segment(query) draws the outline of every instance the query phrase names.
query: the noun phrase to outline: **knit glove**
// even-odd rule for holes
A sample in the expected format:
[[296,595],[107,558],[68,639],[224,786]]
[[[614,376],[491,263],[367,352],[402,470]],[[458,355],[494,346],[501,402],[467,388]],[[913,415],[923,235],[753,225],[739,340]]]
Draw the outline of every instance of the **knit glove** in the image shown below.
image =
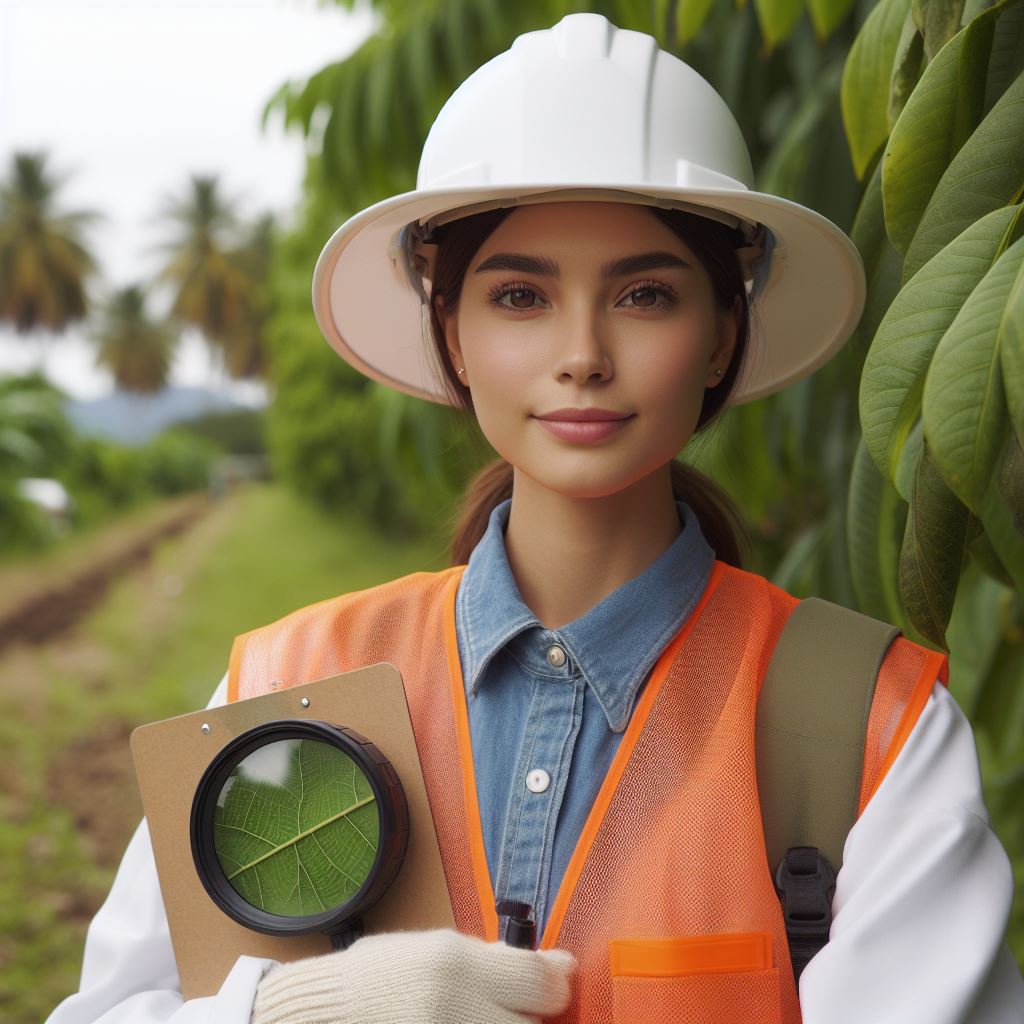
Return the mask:
[[491,1024],[521,1024],[561,1012],[570,999],[570,978],[577,964],[573,956],[565,950],[538,951],[519,949],[500,942],[486,942],[448,928],[426,931],[394,932],[363,937],[347,949],[272,967],[258,985],[250,1024]]

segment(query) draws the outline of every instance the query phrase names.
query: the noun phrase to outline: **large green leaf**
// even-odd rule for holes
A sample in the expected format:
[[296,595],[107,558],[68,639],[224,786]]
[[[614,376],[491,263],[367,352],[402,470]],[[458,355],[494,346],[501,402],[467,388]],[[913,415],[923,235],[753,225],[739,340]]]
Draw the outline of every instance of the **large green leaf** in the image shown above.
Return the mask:
[[280,916],[299,916],[317,913],[346,903],[362,886],[375,859],[379,838],[378,809],[369,781],[355,762],[339,749],[325,742],[305,739],[280,741],[261,748],[233,770],[215,812],[214,837],[217,857],[231,885],[250,904]]
[[1024,208],[1009,206],[986,215],[946,246],[900,291],[883,318],[866,357],[860,387],[860,413],[865,442],[877,466],[890,481],[896,482],[898,464],[904,444],[920,414],[926,371],[940,341],[970,295],[1003,252],[1009,238],[1024,227]]
[[1024,4],[1018,3],[1003,12],[997,23],[990,56],[984,110],[986,114],[1011,83],[1024,69]]
[[1024,536],[1024,451],[1014,431],[1010,430],[1007,444],[1007,448],[1002,460],[998,475],[998,489],[1010,512],[1015,529]]
[[1018,201],[1024,189],[1024,85],[1024,75],[1020,75],[1000,98],[952,160],[937,184],[906,254],[903,279],[907,281],[939,251],[971,224],[993,210]]
[[910,0],[880,0],[867,17],[851,48],[845,64],[841,87],[841,105],[844,125],[857,178],[863,179],[872,158],[888,137],[889,129],[887,113],[892,72],[903,24],[910,7]]
[[927,443],[919,461],[899,565],[899,583],[902,602],[915,628],[928,640],[941,647],[946,648],[945,632],[952,610],[968,544],[977,534],[978,524],[945,482],[931,458]]
[[830,37],[847,16],[854,6],[856,0],[808,0],[808,9],[816,37],[822,42]]
[[926,61],[931,61],[939,51],[958,31],[965,0],[912,0],[912,12],[917,26],[924,39]]
[[864,264],[867,287],[865,309],[848,344],[859,353],[861,362],[885,314],[900,288],[902,256],[891,243],[885,230],[881,194],[881,160],[875,164],[864,192],[850,231],[850,236],[856,245]]
[[1002,326],[1003,334],[1000,352],[1007,402],[1014,431],[1019,442],[1024,443],[1024,278],[1019,273],[1009,297]]
[[916,25],[912,11],[907,11],[894,59],[890,84],[887,112],[887,122],[891,131],[919,80],[923,66],[923,38]]
[[754,0],[754,7],[765,43],[765,51],[770,53],[778,43],[789,37],[804,10],[803,0]]
[[883,158],[882,187],[886,226],[890,237],[900,251],[906,253],[931,195],[950,161],[973,131],[982,115],[988,57],[999,6],[983,13],[953,37],[927,66],[893,127]]
[[922,409],[926,439],[936,464],[951,488],[968,508],[979,514],[987,486],[994,475],[1007,426],[1007,413],[1000,352],[1011,300],[1021,295],[1024,237],[1007,249],[975,288],[937,346],[925,380]]
[[924,443],[923,420],[919,417],[907,436],[899,455],[893,482],[897,491],[906,502],[911,502],[915,481]]
[[676,37],[680,46],[690,42],[698,33],[704,24],[713,5],[715,0],[680,0],[676,5]]
[[[1024,536],[1015,523],[1014,511],[1008,502],[1006,494],[1014,486],[1008,481],[1001,479],[1006,474],[1014,472],[1015,465],[1019,468],[1019,451],[1012,431],[1007,429],[1004,447],[999,456],[999,472],[993,475],[986,489],[980,517],[993,552],[1003,570],[1009,575],[1018,594],[1024,594]],[[1003,578],[1001,573],[996,573],[994,578]]]
[[849,553],[852,581],[859,608],[865,614],[896,624],[901,623],[905,617],[900,600],[897,568],[907,512],[907,504],[879,472],[861,439],[854,460],[850,480],[847,523]]

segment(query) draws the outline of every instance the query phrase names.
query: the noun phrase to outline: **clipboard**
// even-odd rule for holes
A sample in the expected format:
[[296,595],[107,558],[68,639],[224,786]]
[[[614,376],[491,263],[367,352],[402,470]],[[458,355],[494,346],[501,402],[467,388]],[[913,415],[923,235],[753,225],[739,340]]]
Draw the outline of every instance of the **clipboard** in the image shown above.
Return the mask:
[[391,762],[403,785],[409,810],[409,838],[406,856],[391,889],[364,916],[365,933],[454,927],[454,918],[400,672],[391,663],[381,663],[313,682],[273,691],[261,696],[137,727],[130,742],[138,784],[149,829],[183,994],[186,999],[216,994],[240,954],[285,962],[332,951],[329,938],[322,935],[283,937],[261,934],[233,921],[211,900],[200,879],[192,859],[189,823],[194,794],[205,769],[224,746],[240,734],[268,721],[300,717],[348,726],[370,739]]

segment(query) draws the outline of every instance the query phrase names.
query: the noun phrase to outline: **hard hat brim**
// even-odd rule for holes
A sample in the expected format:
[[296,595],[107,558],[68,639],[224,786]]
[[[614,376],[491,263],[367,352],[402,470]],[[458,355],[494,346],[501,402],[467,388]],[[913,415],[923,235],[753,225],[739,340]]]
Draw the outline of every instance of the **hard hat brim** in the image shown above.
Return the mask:
[[612,199],[658,205],[677,201],[702,206],[766,225],[773,242],[768,270],[753,299],[745,365],[728,404],[740,404],[780,390],[812,373],[839,350],[855,329],[864,308],[866,285],[862,260],[852,240],[826,217],[800,204],[770,194],[741,189],[676,187],[653,189],[650,184],[558,183],[500,188],[485,186],[419,189],[385,199],[353,216],[338,228],[324,246],[314,270],[312,292],[314,314],[327,341],[344,360],[370,378],[402,392],[442,404],[452,404],[429,334],[429,313],[411,279],[396,241],[404,226],[495,199],[511,205],[555,201],[550,194],[571,191],[573,199]]

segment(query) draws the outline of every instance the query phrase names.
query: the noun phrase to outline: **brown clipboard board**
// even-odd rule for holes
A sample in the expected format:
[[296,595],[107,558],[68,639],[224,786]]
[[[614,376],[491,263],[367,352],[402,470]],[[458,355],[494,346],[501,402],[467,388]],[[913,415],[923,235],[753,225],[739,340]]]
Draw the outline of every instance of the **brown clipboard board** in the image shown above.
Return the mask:
[[195,791],[204,771],[219,751],[236,736],[260,724],[278,719],[303,718],[348,726],[373,742],[390,761],[403,784],[409,811],[409,842],[403,865],[387,894],[363,916],[366,933],[454,926],[454,918],[400,673],[391,663],[381,663],[322,680],[270,692],[265,695],[138,727],[131,735],[131,748],[178,968],[182,993],[186,999],[215,994],[240,955],[267,957],[284,962],[331,951],[330,941],[324,936],[276,937],[251,930],[230,919],[209,897],[193,864],[190,840],[190,815]]

